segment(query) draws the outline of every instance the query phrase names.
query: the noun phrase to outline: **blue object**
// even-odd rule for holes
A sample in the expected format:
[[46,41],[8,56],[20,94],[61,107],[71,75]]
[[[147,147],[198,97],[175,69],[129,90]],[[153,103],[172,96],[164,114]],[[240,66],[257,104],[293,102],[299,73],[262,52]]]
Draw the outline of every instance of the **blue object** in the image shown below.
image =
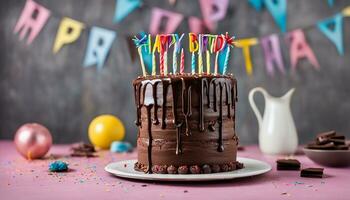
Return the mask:
[[[344,54],[343,39],[343,16],[342,14],[338,14],[330,18],[324,20],[317,23],[317,25],[320,30],[327,38],[333,42],[336,47],[339,54],[342,55]],[[334,24],[334,29],[332,30],[329,26],[333,24]]]
[[248,0],[249,4],[253,7],[258,11],[261,11],[263,7],[263,2],[264,4],[263,0]]
[[267,8],[273,17],[276,23],[280,28],[283,31],[281,32],[286,32],[287,28],[287,23],[286,25],[287,17],[287,4],[286,0],[264,0],[264,4]]
[[62,161],[55,161],[49,164],[49,171],[54,172],[61,172],[68,171],[68,164]]
[[112,143],[110,147],[110,151],[116,153],[130,152],[133,148],[131,144],[128,142],[115,141],[113,142]]
[[85,56],[84,63],[84,67],[88,67],[96,64],[97,65],[97,69],[101,70],[103,66],[108,54],[114,40],[116,36],[116,33],[117,32],[95,26],[91,28],[88,41],[88,44]]

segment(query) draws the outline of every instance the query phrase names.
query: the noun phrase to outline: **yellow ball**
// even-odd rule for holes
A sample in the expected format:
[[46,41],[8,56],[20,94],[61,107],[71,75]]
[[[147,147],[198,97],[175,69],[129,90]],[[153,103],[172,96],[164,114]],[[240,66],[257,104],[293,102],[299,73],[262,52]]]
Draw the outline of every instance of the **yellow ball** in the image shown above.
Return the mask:
[[99,147],[103,149],[108,149],[113,141],[119,141],[123,139],[125,135],[125,128],[122,122],[116,117],[112,115],[101,115],[92,120],[92,121],[89,126],[89,131],[88,129],[89,137],[89,138],[91,142],[94,146]]

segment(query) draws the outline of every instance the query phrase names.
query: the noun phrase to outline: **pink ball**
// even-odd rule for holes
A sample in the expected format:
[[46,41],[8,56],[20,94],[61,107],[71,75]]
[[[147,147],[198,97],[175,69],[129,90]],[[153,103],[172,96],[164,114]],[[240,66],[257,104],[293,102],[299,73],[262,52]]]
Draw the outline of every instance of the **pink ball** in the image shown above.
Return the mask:
[[15,145],[18,152],[24,157],[29,160],[33,159],[42,158],[49,150],[52,144],[52,137],[50,131],[45,127],[39,124],[35,123],[28,123],[23,125],[16,131],[16,132],[14,140]]

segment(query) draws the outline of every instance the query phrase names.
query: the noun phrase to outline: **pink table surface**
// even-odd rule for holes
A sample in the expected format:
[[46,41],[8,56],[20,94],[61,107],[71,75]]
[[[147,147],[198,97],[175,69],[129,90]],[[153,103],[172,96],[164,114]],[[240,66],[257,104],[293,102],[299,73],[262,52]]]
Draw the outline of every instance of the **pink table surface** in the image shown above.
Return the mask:
[[[105,164],[116,161],[136,158],[136,153],[129,153],[119,154],[102,151],[98,152],[99,157],[93,158],[74,158],[68,157],[69,151],[69,145],[54,145],[48,153],[56,156],[60,156],[60,160],[68,162],[72,171],[65,173],[48,173],[48,165],[53,159],[28,161],[21,157],[16,151],[12,142],[8,141],[0,141],[0,199],[43,199],[47,200],[58,199],[64,200],[69,199],[140,199],[144,200],[151,199],[192,199],[211,200],[216,199],[220,200],[231,199],[314,199],[350,199],[350,168],[325,168],[324,178],[301,178],[298,171],[276,171],[275,161],[278,157],[262,155],[256,146],[248,146],[242,151],[238,151],[238,156],[262,160],[271,164],[273,168],[269,173],[260,176],[237,179],[227,181],[192,183],[144,182],[119,178],[113,176],[104,171]],[[303,167],[319,167],[303,155],[295,155],[297,159],[301,161]]]

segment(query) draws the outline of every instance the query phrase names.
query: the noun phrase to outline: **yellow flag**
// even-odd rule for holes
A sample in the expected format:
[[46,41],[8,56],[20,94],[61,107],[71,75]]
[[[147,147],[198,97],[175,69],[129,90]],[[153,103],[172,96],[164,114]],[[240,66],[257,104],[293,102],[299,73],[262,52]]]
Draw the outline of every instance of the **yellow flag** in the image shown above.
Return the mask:
[[349,17],[350,15],[350,6],[347,7],[342,10],[342,14],[347,17]]
[[245,58],[246,71],[248,75],[251,75],[253,70],[250,53],[250,46],[254,46],[254,45],[258,44],[258,39],[256,38],[246,38],[248,39],[243,39],[235,41],[237,42],[236,46],[240,48],[242,48],[243,52],[244,60]]
[[80,37],[81,32],[84,27],[84,24],[75,20],[68,18],[67,19],[66,17],[61,20],[60,25],[58,30],[53,48],[53,53],[57,53],[61,48],[63,45],[71,43],[78,39],[79,35]]

